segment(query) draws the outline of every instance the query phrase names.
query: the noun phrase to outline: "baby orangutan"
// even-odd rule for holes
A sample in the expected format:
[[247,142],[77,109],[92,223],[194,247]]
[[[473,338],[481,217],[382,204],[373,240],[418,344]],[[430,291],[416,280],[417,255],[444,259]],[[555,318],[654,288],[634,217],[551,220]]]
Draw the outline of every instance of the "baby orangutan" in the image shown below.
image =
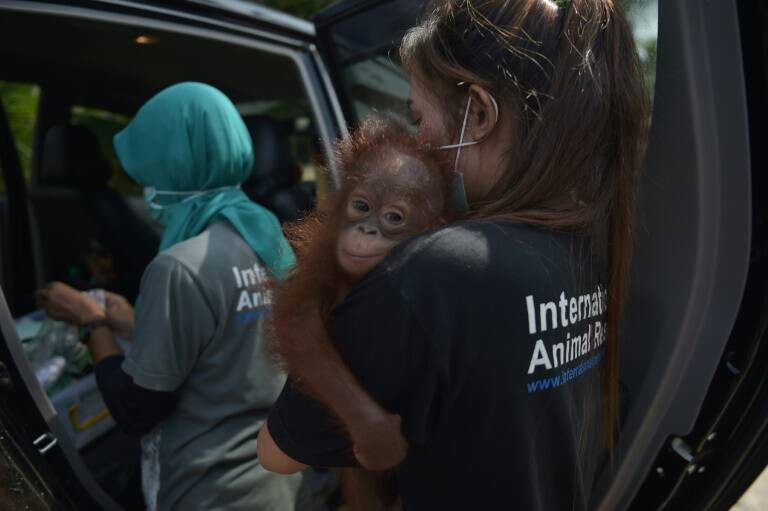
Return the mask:
[[374,472],[396,468],[406,457],[408,446],[401,432],[400,417],[385,410],[368,394],[344,361],[329,333],[329,321],[332,310],[341,302],[356,283],[386,257],[395,246],[406,239],[447,222],[450,203],[450,175],[442,170],[431,155],[399,124],[371,121],[359,129],[346,141],[340,144],[339,153],[343,176],[341,187],[325,202],[320,210],[288,228],[288,235],[297,252],[298,264],[290,278],[276,289],[273,317],[274,333],[272,347],[289,375],[302,391],[326,406],[339,421],[350,437],[355,457],[361,466]]

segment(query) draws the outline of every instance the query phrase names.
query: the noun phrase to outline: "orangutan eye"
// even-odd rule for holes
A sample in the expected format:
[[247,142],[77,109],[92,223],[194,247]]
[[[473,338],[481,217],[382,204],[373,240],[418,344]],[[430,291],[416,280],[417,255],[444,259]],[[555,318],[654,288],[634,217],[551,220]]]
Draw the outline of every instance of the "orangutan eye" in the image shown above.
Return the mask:
[[354,209],[363,213],[366,213],[370,211],[370,209],[369,205],[365,201],[358,199],[352,201],[352,206]]
[[402,215],[396,212],[386,212],[384,215],[384,219],[388,222],[396,225],[402,223],[404,219]]

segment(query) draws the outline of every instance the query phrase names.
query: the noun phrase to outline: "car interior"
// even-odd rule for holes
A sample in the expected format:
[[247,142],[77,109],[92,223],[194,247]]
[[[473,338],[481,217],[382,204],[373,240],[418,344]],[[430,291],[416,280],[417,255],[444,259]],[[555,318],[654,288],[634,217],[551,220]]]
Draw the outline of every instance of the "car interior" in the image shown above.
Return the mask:
[[[253,174],[241,187],[251,199],[271,210],[283,222],[297,219],[301,213],[313,207],[323,157],[308,95],[295,62],[288,55],[266,49],[178,33],[140,30],[102,21],[86,21],[39,14],[4,13],[0,20],[0,175],[0,283],[15,319],[34,311],[34,290],[54,280],[63,281],[80,289],[103,288],[135,300],[143,270],[157,252],[163,229],[146,213],[140,186],[130,180],[120,167],[111,144],[112,136],[125,126],[143,102],[170,84],[186,81],[201,81],[217,87],[233,99],[253,139],[255,161]],[[76,409],[58,410],[60,419],[73,422],[67,428],[92,476],[117,503],[130,510],[140,507],[138,442],[120,433],[103,409],[103,403],[96,403],[97,409],[84,414]],[[28,95],[34,104],[23,115],[32,128],[26,140],[20,140],[19,115],[7,115],[15,105],[2,94],[9,91]],[[76,377],[69,390],[90,378],[90,387],[81,389],[81,398],[96,387],[88,370]],[[67,388],[48,393],[55,407]],[[106,433],[83,439],[96,425]]]

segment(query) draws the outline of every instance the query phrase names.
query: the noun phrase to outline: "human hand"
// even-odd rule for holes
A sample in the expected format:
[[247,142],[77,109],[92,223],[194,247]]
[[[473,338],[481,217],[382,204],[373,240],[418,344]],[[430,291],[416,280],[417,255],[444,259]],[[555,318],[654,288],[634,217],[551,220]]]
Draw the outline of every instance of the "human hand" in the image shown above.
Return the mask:
[[106,291],[105,293],[106,301],[106,320],[110,327],[116,335],[125,339],[129,339],[133,337],[134,316],[134,312],[133,308],[126,298],[118,294]]
[[54,282],[36,292],[36,299],[38,306],[44,309],[49,317],[72,324],[82,326],[92,322],[105,319],[105,312],[93,298],[61,282]]

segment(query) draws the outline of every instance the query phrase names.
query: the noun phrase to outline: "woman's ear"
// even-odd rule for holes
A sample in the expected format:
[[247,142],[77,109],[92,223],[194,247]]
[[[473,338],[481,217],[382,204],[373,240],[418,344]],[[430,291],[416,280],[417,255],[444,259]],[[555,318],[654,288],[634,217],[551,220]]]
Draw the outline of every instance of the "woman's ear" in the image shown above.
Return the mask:
[[493,131],[499,122],[499,106],[495,99],[485,88],[476,84],[472,84],[469,88],[469,93],[472,100],[467,128],[468,135],[465,139],[481,141],[488,137]]

